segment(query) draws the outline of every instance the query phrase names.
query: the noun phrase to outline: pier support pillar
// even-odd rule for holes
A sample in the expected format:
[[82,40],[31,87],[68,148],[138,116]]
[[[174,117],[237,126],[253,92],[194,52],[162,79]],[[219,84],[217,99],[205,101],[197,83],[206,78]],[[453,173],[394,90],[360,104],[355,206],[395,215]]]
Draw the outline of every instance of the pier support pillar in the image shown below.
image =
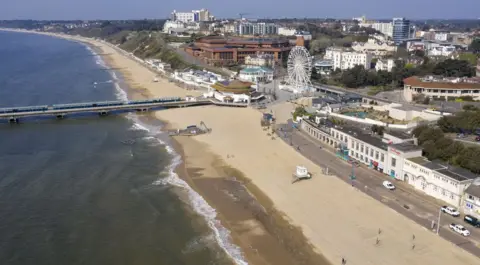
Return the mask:
[[108,115],[108,111],[102,111],[98,112],[99,116],[107,116]]
[[59,114],[55,117],[58,119],[64,119],[65,117],[65,115],[63,114]]

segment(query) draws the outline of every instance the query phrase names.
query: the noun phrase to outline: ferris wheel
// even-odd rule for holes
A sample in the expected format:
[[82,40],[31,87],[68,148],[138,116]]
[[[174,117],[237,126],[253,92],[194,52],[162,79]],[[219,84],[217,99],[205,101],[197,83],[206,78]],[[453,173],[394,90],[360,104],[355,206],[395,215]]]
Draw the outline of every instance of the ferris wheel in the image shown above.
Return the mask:
[[312,68],[312,59],[308,51],[305,47],[301,46],[295,46],[290,52],[288,57],[287,68],[288,76],[289,80],[288,82],[293,88],[295,93],[302,92],[311,89],[311,84],[310,80]]

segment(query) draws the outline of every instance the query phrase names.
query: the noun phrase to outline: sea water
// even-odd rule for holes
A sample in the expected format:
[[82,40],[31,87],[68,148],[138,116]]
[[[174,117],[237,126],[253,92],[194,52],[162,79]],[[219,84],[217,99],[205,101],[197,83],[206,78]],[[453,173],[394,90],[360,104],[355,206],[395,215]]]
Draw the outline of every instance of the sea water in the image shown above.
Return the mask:
[[[123,264],[128,265],[169,264],[246,264],[238,247],[232,244],[227,230],[219,223],[214,209],[174,173],[174,169],[182,160],[169,145],[168,138],[161,130],[162,123],[152,118],[138,117],[135,113],[117,116],[99,117],[91,116],[60,120],[53,119],[32,121],[12,125],[0,123],[0,264],[33,264],[37,265],[66,264]],[[36,105],[127,99],[127,88],[119,74],[111,71],[93,50],[80,43],[34,34],[0,32],[0,107]]]

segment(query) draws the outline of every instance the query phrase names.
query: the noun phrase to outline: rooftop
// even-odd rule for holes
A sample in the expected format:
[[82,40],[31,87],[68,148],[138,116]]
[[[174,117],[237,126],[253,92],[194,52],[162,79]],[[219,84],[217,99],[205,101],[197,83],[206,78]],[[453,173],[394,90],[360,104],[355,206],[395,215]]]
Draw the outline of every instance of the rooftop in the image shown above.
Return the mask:
[[340,127],[334,128],[353,137],[359,140],[376,147],[386,151],[388,150],[388,144],[383,142],[381,138],[377,136],[367,133],[367,131],[361,129],[356,127],[350,126],[344,126]]
[[246,94],[250,93],[251,87],[254,84],[250,82],[239,81],[241,80],[235,80],[231,81],[225,80],[227,81],[218,82],[211,86],[213,88],[218,91],[233,93],[238,94]]
[[408,160],[420,165],[424,167],[432,170],[436,170],[444,168],[445,166],[435,162],[433,162],[424,157],[420,156],[421,157],[407,158]]
[[403,142],[405,143],[400,143],[391,145],[389,146],[397,150],[401,151],[405,153],[406,152],[417,151],[421,151],[422,149],[421,147],[409,142]]
[[384,135],[387,134],[400,139],[405,140],[412,139],[412,136],[402,131],[391,130],[389,131],[384,132]]
[[480,198],[480,182],[477,180],[476,179],[465,191],[465,193],[472,195],[478,198]]
[[470,78],[450,78],[439,76],[429,76],[421,77],[414,76],[404,79],[404,83],[409,86],[418,87],[444,89],[480,89],[480,78],[476,77]]
[[430,161],[424,157],[416,157],[414,158],[408,158],[408,160],[427,168],[432,170],[447,177],[460,181],[472,180],[478,178],[479,176],[465,169],[449,165],[442,161]]
[[248,67],[243,69],[239,72],[251,73],[262,72],[272,72],[274,71],[270,69],[265,67]]

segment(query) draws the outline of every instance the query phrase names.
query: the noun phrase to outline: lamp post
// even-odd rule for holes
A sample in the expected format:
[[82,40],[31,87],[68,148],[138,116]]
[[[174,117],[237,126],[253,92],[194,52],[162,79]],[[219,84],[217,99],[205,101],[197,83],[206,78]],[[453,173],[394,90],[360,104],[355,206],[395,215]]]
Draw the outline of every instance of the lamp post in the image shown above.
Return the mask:
[[438,236],[440,227],[440,222],[442,210],[440,209],[439,211],[438,220],[436,233]]
[[353,185],[354,187],[354,180],[356,179],[355,172],[355,166],[353,162],[353,161],[352,159],[351,166],[352,164],[352,169],[350,177],[352,187]]

